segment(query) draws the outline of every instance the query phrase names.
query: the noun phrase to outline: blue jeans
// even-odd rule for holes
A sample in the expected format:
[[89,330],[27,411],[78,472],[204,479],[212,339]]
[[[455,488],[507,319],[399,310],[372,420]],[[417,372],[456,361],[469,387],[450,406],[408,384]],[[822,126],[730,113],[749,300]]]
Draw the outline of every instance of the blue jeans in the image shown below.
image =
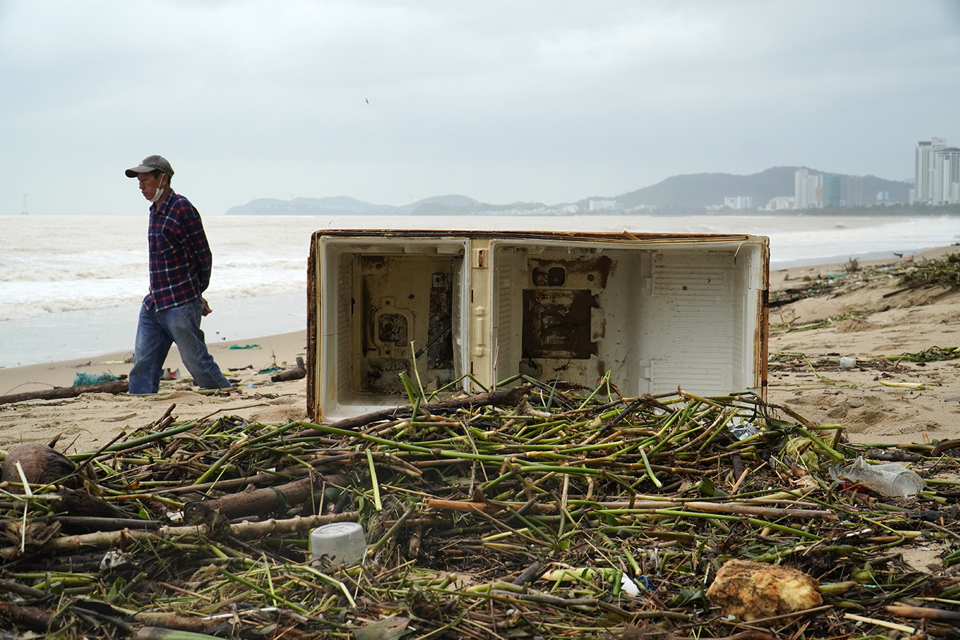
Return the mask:
[[181,359],[193,378],[195,384],[206,389],[227,388],[231,386],[208,351],[200,325],[203,303],[200,299],[190,303],[160,311],[141,306],[135,345],[134,362],[129,375],[129,394],[148,394],[157,393],[165,359],[172,344],[177,343]]

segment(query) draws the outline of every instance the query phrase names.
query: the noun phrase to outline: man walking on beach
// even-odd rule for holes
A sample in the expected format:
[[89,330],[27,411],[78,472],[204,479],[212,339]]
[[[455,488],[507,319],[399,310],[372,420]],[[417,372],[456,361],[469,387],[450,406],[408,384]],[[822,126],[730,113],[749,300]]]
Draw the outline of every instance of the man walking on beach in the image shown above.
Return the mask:
[[125,171],[127,177],[138,179],[141,192],[151,204],[148,233],[150,289],[141,306],[135,343],[134,362],[129,375],[129,394],[152,394],[158,391],[164,361],[172,344],[176,342],[182,360],[197,385],[206,389],[227,388],[231,386],[208,351],[200,325],[201,317],[212,312],[202,294],[208,288],[212,266],[212,256],[199,213],[185,197],[175,193],[169,185],[174,172],[169,162],[160,155],[150,155],[137,166]]

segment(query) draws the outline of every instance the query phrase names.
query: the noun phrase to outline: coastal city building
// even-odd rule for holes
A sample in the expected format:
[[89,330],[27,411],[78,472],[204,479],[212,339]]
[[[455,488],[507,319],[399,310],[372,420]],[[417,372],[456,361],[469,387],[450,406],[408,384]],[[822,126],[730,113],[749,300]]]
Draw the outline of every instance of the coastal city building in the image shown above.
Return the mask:
[[919,141],[915,154],[915,178],[914,199],[916,203],[935,205],[960,204],[960,149],[946,146],[946,139],[934,137],[927,141]]
[[751,196],[726,196],[724,199],[724,207],[736,210],[747,209],[751,209],[753,206],[753,200]]
[[841,190],[841,176],[837,175],[828,175],[823,177],[823,206],[828,207],[839,207],[842,205]]
[[[814,173],[804,167],[795,171],[795,191],[790,206],[786,208],[782,201],[775,204],[773,200],[764,208],[774,210],[780,208],[804,209],[830,207],[860,207],[865,206],[863,194],[863,177],[855,175],[823,174]],[[884,198],[877,198],[879,203]]]
[[945,147],[945,138],[933,138],[929,141],[919,141],[915,155],[915,198],[918,203],[931,203],[933,195],[934,167],[934,153]]
[[794,209],[823,208],[823,175],[811,175],[808,169],[803,168],[795,171]]
[[764,208],[765,210],[772,211],[790,210],[794,208],[794,200],[793,196],[779,196],[771,199]]
[[620,208],[616,200],[590,200],[588,206],[588,211],[612,211]]
[[841,184],[841,198],[843,206],[852,207],[862,207],[863,205],[862,176],[848,175]]
[[933,202],[939,204],[960,204],[960,148],[952,147],[945,147],[934,155],[934,171]]

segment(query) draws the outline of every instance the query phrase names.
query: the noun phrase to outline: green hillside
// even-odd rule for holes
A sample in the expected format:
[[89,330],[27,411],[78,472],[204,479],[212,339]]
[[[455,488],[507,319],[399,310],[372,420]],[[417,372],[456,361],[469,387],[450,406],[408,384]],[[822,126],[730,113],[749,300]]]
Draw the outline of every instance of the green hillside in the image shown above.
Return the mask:
[[[614,197],[626,209],[644,205],[685,208],[722,205],[726,196],[748,196],[753,198],[754,207],[764,207],[771,199],[781,196],[793,196],[795,172],[802,167],[774,167],[753,175],[739,175],[720,173],[707,173],[673,176],[653,185]],[[903,203],[909,202],[910,183],[883,179],[872,176],[862,176],[863,203],[867,205],[875,202],[877,191],[888,192],[891,200]],[[839,175],[810,169],[811,175]]]

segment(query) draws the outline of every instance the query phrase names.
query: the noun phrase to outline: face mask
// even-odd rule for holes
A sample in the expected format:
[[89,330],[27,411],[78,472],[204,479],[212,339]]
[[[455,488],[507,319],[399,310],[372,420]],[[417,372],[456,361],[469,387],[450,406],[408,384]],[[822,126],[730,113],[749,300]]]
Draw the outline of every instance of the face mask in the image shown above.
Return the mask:
[[161,180],[160,184],[156,190],[154,196],[148,200],[154,204],[159,201],[164,192],[163,182],[163,178],[161,176]]

